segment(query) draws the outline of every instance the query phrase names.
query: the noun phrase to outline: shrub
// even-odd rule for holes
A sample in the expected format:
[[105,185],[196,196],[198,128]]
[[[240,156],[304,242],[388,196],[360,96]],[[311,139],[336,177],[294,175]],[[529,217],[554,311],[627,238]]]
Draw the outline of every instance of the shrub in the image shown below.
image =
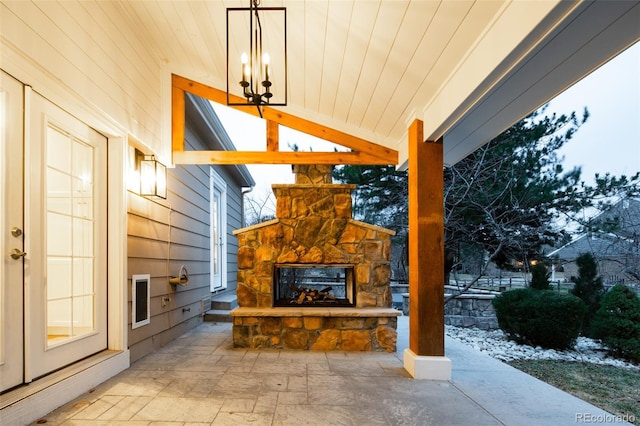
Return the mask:
[[586,307],[580,299],[568,294],[562,294],[547,290],[533,290],[528,288],[508,291],[496,297],[493,302],[499,326],[507,335],[511,339],[517,342],[546,348],[563,349],[572,347],[579,335]]
[[604,296],[600,308],[597,312],[592,323],[593,336],[602,339],[614,354],[640,363],[640,298],[630,289],[623,285],[616,285]]
[[531,268],[531,283],[530,288],[538,290],[546,290],[550,289],[550,285],[549,281],[551,274],[547,269],[546,266],[541,263],[538,263]]
[[597,262],[591,253],[582,253],[576,260],[579,276],[576,278],[572,277],[572,281],[575,283],[574,288],[570,292],[584,301],[587,307],[587,311],[584,317],[582,331],[585,336],[592,336],[590,324],[600,306],[601,301],[604,294],[604,288],[602,282],[602,278],[597,275]]

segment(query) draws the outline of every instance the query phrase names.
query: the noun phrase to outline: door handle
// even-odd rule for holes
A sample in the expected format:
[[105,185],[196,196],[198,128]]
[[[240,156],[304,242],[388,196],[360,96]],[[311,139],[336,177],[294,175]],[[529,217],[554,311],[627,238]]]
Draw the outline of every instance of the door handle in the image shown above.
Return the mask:
[[16,248],[15,248],[11,250],[10,254],[11,258],[16,260],[25,257],[27,253]]

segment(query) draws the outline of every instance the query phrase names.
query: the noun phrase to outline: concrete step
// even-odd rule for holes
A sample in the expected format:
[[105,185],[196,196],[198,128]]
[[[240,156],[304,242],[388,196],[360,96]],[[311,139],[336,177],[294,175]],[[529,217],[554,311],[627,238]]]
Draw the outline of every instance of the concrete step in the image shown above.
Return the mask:
[[211,309],[218,310],[226,310],[230,311],[238,306],[237,302],[237,298],[235,292],[231,292],[229,293],[224,293],[217,295],[212,296],[211,305]]
[[232,322],[233,320],[230,314],[230,310],[226,310],[210,309],[204,313],[204,322]]

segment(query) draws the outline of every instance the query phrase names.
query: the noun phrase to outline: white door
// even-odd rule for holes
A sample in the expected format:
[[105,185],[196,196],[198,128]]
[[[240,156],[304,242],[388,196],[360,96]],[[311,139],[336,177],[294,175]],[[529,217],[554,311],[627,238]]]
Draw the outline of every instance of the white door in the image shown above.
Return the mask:
[[28,382],[107,348],[107,270],[106,235],[107,141],[105,137],[7,75],[2,73],[2,142],[0,184],[3,190],[0,205],[0,223],[2,227],[2,263],[0,271],[0,384],[2,391]]
[[33,379],[105,349],[107,345],[107,246],[107,207],[106,203],[107,185],[107,141],[105,137],[34,92],[31,98],[29,120],[30,135],[25,146],[25,204],[26,208],[25,241],[26,260],[25,279],[28,297],[26,330],[28,330],[26,380]]
[[22,384],[24,380],[24,348],[23,315],[24,292],[23,277],[24,264],[23,220],[23,85],[0,70],[0,190],[0,224],[1,228],[0,251],[2,258],[0,265],[0,392]]
[[211,291],[221,290],[227,287],[226,282],[226,228],[227,224],[226,219],[226,183],[216,171],[212,167],[210,170],[210,204],[210,224],[211,258]]

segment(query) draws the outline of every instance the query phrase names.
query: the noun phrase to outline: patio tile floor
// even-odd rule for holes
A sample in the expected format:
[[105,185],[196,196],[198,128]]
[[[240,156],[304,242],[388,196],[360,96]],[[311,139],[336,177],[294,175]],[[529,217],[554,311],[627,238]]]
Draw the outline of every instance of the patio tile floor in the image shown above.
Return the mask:
[[413,380],[403,367],[402,354],[408,343],[408,317],[400,317],[398,323],[398,349],[397,353],[326,352],[232,349],[231,323],[204,323],[155,352],[134,363],[130,368],[43,417],[48,425],[352,425],[546,425],[576,424],[578,412],[612,417],[601,410],[451,339],[446,340],[447,356],[452,359],[453,377],[451,381]]

